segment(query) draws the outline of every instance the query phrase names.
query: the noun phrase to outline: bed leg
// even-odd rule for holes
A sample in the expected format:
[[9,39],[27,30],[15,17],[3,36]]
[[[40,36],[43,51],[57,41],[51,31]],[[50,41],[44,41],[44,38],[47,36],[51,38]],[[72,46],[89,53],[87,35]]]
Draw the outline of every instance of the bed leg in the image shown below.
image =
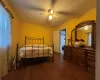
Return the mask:
[[18,45],[17,43],[16,52],[16,68],[17,70],[17,66],[18,58]]
[[14,69],[17,69],[17,60],[16,63],[16,68]]
[[52,56],[52,62],[54,62],[54,56]]
[[54,62],[54,53],[52,56],[52,62]]
[[54,43],[52,49],[53,47],[53,51],[52,60],[53,63],[54,61]]

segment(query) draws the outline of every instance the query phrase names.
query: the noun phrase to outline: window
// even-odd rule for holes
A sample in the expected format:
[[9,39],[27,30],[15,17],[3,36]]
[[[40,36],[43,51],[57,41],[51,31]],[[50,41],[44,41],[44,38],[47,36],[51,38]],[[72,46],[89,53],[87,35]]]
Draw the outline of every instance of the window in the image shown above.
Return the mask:
[[9,13],[4,9],[2,5],[0,5],[0,48],[7,48],[11,43],[11,19]]
[[0,80],[1,80],[1,77],[5,76],[8,72],[8,67],[10,64],[8,63],[10,63],[11,49],[11,18],[9,14],[0,3]]

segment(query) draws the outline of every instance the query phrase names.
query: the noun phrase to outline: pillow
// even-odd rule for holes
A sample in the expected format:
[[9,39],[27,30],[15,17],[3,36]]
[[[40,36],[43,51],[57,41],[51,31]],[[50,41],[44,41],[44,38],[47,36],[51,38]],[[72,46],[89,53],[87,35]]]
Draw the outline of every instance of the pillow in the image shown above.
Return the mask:
[[36,47],[48,47],[46,45],[40,44],[34,44],[36,45],[32,44],[28,44],[24,46],[28,46],[33,47],[31,46]]
[[46,45],[40,44],[38,45],[34,45],[34,47],[48,47]]
[[24,46],[33,46],[33,44],[27,44]]

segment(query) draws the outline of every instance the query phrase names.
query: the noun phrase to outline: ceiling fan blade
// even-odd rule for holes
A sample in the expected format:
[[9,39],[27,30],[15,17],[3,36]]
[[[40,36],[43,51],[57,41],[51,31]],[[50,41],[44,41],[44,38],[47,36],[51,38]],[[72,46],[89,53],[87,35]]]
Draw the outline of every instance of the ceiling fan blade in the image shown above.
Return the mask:
[[54,6],[57,0],[51,0],[51,9],[55,7]]
[[57,13],[61,15],[63,15],[70,16],[71,14],[71,16],[76,14],[72,13],[70,13],[62,11],[58,11]]
[[56,18],[60,18],[60,16],[54,14],[53,17]]
[[45,9],[37,7],[38,6],[33,5],[31,6],[27,6],[28,10],[29,9],[40,11],[47,11]]
[[40,13],[40,15],[44,15],[48,16],[49,15],[46,11],[45,13]]

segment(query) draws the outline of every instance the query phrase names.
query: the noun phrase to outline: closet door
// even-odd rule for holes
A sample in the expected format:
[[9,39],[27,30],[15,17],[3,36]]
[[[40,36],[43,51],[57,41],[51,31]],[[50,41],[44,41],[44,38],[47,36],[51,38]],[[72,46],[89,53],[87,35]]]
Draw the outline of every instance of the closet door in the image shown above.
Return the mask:
[[59,31],[54,31],[53,34],[53,40],[54,48],[54,52],[60,53],[60,35]]

